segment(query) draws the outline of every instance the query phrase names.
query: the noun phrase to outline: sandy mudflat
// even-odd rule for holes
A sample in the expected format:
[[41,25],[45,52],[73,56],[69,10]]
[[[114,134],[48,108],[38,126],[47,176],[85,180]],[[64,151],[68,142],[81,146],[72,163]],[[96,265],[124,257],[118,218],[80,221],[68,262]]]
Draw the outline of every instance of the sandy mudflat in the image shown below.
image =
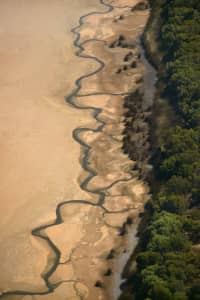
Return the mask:
[[[78,23],[79,17],[92,11],[102,12],[108,9],[96,0],[83,0],[79,1],[59,0],[50,1],[44,0],[1,0],[0,5],[0,65],[1,69],[0,78],[0,157],[1,161],[0,176],[0,231],[0,262],[1,266],[0,285],[1,292],[18,291],[28,295],[6,295],[2,298],[10,300],[58,300],[71,299],[106,300],[114,298],[108,287],[113,285],[112,278],[106,279],[104,275],[108,267],[115,268],[114,263],[106,259],[113,248],[116,257],[122,253],[124,242],[119,232],[129,216],[137,223],[138,212],[141,210],[148,191],[147,186],[137,179],[137,175],[132,171],[134,164],[121,150],[124,112],[122,95],[111,95],[106,93],[126,93],[139,87],[138,78],[143,77],[144,69],[138,58],[137,48],[132,49],[132,59],[137,60],[137,68],[125,70],[118,75],[117,70],[125,66],[124,57],[130,52],[129,48],[118,47],[110,48],[109,45],[123,34],[130,45],[135,43],[147,20],[149,12],[131,12],[130,7],[137,3],[137,0],[106,1],[118,7],[109,13],[91,15],[85,18],[82,26],[77,30],[81,37],[80,42],[86,41],[84,54],[97,57],[106,65],[100,72],[82,81],[82,88],[78,93],[83,97],[75,97],[73,101],[77,106],[101,108],[97,121],[93,117],[94,109],[75,109],[64,102],[65,96],[71,93],[76,79],[97,69],[99,65],[96,61],[75,56],[77,49],[72,45],[75,37],[69,30]],[[43,230],[42,234],[54,244],[60,257],[56,268],[47,281],[52,287],[56,287],[51,294],[43,278],[58,257],[45,240],[31,235],[32,230],[40,226],[50,224],[55,221],[57,204],[70,200],[75,202],[62,205],[59,211],[61,218],[58,223]],[[90,148],[82,147],[72,138],[72,131],[78,127],[89,128],[78,133],[78,137]],[[104,205],[94,206],[99,200],[98,190],[104,195]],[[103,281],[103,289],[94,286],[97,280]],[[97,175],[87,181],[88,176],[91,171]],[[94,132],[100,124],[105,124],[100,130]],[[83,183],[88,192],[83,191],[80,187]],[[102,41],[87,41],[91,39],[97,39]],[[88,200],[81,203],[74,200]],[[38,295],[45,291],[48,295]],[[123,20],[117,20],[123,14]],[[104,93],[101,95],[92,95],[97,93]]]
[[91,61],[82,60],[74,56],[73,36],[70,32],[71,28],[76,25],[80,16],[90,11],[104,9],[97,0],[83,0],[79,1],[59,0],[50,1],[46,0],[1,0],[0,5],[0,143],[0,159],[1,163],[0,174],[0,231],[0,263],[1,267],[0,284],[1,290],[12,289],[46,289],[40,275],[45,268],[47,262],[48,250],[43,242],[31,237],[30,232],[33,228],[54,219],[56,204],[65,199],[77,199],[86,197],[77,184],[77,177],[81,170],[79,159],[80,146],[71,138],[73,129],[92,120],[89,113],[74,110],[65,104],[64,97],[73,89],[75,79],[84,73],[94,69],[96,64]]

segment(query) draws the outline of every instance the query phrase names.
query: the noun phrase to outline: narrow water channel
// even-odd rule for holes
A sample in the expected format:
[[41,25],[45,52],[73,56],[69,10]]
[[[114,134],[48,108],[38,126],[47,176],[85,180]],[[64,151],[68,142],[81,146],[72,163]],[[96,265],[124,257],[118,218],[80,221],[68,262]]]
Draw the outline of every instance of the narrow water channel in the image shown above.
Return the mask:
[[[140,88],[140,90],[143,95],[142,102],[142,106],[145,110],[153,105],[155,92],[156,91],[157,73],[155,69],[150,62],[149,62],[145,53],[145,50],[139,38],[137,42],[137,47],[141,55],[140,59],[144,69],[143,74],[143,82]],[[137,224],[133,224],[129,229],[126,238],[126,244],[125,251],[123,251],[116,264],[119,271],[114,273],[113,278],[114,276],[113,285],[113,300],[117,300],[121,293],[120,285],[125,281],[122,277],[123,271],[136,246],[138,241],[137,232]]]

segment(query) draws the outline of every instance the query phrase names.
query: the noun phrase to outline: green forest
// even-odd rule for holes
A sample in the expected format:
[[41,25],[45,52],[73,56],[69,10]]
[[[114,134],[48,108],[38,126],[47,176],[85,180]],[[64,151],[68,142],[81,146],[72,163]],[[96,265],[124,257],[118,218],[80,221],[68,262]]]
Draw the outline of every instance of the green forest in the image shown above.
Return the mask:
[[200,300],[200,214],[199,210],[200,202],[200,0],[151,0],[152,16],[159,18],[159,24],[157,42],[157,50],[163,54],[161,62],[157,65],[161,98],[169,103],[173,112],[173,116],[167,125],[160,129],[159,134],[153,154],[152,162],[154,166],[154,179],[152,185],[152,196],[146,204],[139,244],[135,253],[136,267],[128,282],[128,286],[120,299],[151,300]]

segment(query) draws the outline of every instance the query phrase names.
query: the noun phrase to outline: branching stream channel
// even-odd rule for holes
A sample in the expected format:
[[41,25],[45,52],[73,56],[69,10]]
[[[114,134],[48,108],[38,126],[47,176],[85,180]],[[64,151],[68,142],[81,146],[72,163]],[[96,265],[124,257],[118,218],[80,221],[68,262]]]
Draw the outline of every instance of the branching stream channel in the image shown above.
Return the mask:
[[[89,109],[95,121],[91,126],[76,128],[73,132],[73,139],[81,145],[81,154],[80,161],[83,171],[79,179],[81,189],[88,193],[88,199],[67,200],[60,203],[56,208],[56,217],[54,222],[32,229],[32,235],[37,238],[45,240],[53,253],[49,259],[48,265],[42,276],[46,285],[46,289],[37,291],[22,290],[8,291],[1,295],[1,299],[92,299],[118,299],[122,271],[137,241],[136,234],[139,215],[148,196],[148,186],[145,182],[142,172],[149,167],[148,162],[148,118],[153,101],[156,77],[156,73],[152,66],[146,60],[140,39],[149,16],[148,5],[138,6],[139,0],[123,0],[109,1],[99,0],[106,11],[86,14],[80,18],[79,25],[71,30],[75,37],[74,45],[77,49],[76,55],[82,59],[92,59],[97,66],[96,70],[82,76],[76,80],[73,92],[66,97],[66,104],[83,111]],[[137,92],[142,94],[142,101],[139,105],[140,109],[136,112],[134,122],[129,122],[130,117],[129,104],[134,105],[134,96]],[[130,150],[124,149],[124,140],[123,136],[127,134],[127,130],[132,130],[132,136],[129,136],[129,143],[138,144],[137,150],[132,146],[131,151],[141,151],[141,157],[130,156]],[[58,241],[53,233],[54,228],[58,230],[63,225],[69,238],[63,236],[63,241]],[[70,230],[74,233],[69,235]]]

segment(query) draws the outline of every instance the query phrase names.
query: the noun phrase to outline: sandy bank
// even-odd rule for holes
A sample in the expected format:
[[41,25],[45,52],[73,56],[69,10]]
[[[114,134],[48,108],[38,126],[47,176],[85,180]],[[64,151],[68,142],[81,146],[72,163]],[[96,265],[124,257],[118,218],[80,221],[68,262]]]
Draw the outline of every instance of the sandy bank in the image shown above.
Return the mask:
[[[137,174],[133,170],[134,162],[121,152],[124,108],[124,98],[122,94],[138,88],[141,84],[144,71],[137,48],[136,42],[148,18],[149,11],[134,12],[127,6],[136,4],[137,1],[119,1],[109,1],[118,7],[108,13],[85,16],[82,26],[76,30],[80,33],[79,43],[85,42],[84,49],[80,56],[86,55],[99,58],[95,60],[74,56],[76,50],[72,42],[75,37],[69,31],[80,16],[89,12],[105,10],[105,6],[85,1],[70,3],[70,10],[66,9],[69,5],[68,1],[57,1],[49,6],[46,1],[30,3],[16,1],[16,8],[8,1],[3,3],[3,10],[20,26],[15,29],[4,19],[4,45],[8,44],[2,51],[5,60],[10,38],[11,44],[22,41],[16,52],[10,45],[10,58],[5,66],[8,78],[3,78],[2,106],[4,111],[2,124],[4,149],[2,155],[5,166],[2,170],[2,199],[6,199],[2,204],[1,230],[2,244],[0,256],[3,268],[2,291],[20,290],[27,294],[32,292],[37,294],[22,296],[10,295],[3,297],[10,300],[57,299],[104,299],[113,298],[108,289],[113,283],[113,277],[106,279],[105,274],[108,268],[117,269],[109,255],[117,257],[125,250],[122,246],[126,247],[123,236],[127,229],[127,217],[137,223],[138,212],[141,211],[149,188],[137,179]],[[59,207],[59,219],[57,210],[57,224],[48,227],[41,232],[56,248],[56,253],[48,246],[44,239],[33,237],[29,232],[34,228],[54,221],[56,206],[64,200],[75,200]],[[82,87],[73,99],[72,104],[86,109],[75,109],[64,102],[64,96],[72,91],[76,79],[97,69],[101,66],[99,72],[84,78],[81,82]],[[48,284],[55,289],[52,293],[38,296],[38,292],[49,292],[42,278],[55,263],[55,259],[59,260],[53,273],[48,279]],[[94,287],[100,281],[104,288]],[[131,52],[130,62],[124,59]],[[17,77],[13,70],[20,72]],[[121,34],[124,38],[118,43]],[[73,131],[79,126],[83,129]],[[81,203],[76,200],[88,200]],[[95,38],[101,41],[90,41]],[[72,139],[72,131],[76,140]],[[137,66],[132,67],[134,61]]]

